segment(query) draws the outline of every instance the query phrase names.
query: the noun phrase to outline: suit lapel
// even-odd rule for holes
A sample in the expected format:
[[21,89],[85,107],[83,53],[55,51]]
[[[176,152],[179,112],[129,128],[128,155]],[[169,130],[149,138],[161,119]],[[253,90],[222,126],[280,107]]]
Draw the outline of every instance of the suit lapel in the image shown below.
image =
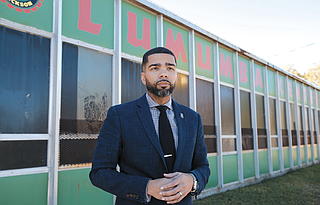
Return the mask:
[[145,94],[144,96],[143,96],[139,99],[137,104],[138,108],[137,112],[140,119],[147,134],[147,135],[155,148],[162,159],[164,164],[166,165],[165,161],[163,156],[164,156],[160,143],[155,130],[151,114],[148,103],[147,102]]
[[174,171],[176,171],[179,167],[183,156],[184,146],[185,148],[186,134],[186,122],[185,115],[181,110],[179,104],[172,100],[174,113],[178,128],[178,146],[175,164],[174,167]]

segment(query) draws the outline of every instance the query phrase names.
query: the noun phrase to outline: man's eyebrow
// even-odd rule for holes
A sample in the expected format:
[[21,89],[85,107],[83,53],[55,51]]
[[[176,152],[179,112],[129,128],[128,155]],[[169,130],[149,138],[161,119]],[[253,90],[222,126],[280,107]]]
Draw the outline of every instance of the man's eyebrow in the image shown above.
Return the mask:
[[172,63],[167,63],[164,65],[169,66],[174,66],[175,68],[176,65]]
[[149,68],[153,66],[160,66],[162,64],[158,63],[153,63],[155,64],[151,64],[147,67]]

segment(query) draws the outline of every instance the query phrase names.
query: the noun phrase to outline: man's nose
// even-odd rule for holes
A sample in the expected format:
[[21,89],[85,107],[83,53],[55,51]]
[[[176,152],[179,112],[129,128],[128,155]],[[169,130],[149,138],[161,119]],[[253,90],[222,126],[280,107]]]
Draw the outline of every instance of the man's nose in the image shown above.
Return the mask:
[[161,69],[161,71],[159,77],[162,78],[167,78],[168,76],[166,69]]

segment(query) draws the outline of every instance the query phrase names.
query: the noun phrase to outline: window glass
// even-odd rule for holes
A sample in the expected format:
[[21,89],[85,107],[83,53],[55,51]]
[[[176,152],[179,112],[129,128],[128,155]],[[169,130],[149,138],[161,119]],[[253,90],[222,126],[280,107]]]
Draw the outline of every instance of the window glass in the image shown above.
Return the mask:
[[298,106],[298,111],[297,109],[298,113],[297,112],[298,116],[299,124],[300,140],[300,144],[302,145],[305,145],[304,138],[303,125],[302,121],[303,123],[302,118],[302,106]]
[[234,99],[234,89],[229,87],[223,86],[221,84],[220,89],[221,109],[221,119],[222,135],[235,135],[235,122]]
[[271,135],[277,135],[277,128],[276,111],[276,100],[271,98],[269,98],[269,103],[270,119]]
[[112,75],[111,71],[112,61],[112,56],[96,51],[66,43],[63,43],[62,74],[62,87],[61,108],[60,131],[60,152],[59,159],[60,165],[66,165],[84,163],[91,163],[96,140],[99,133],[108,110],[112,103],[112,94],[111,83]]
[[251,110],[250,93],[244,91],[240,91],[240,100],[241,118],[241,122],[242,142],[242,149],[245,150],[252,150],[254,149],[253,140],[253,133],[251,121]]
[[297,133],[296,129],[295,125],[296,127],[295,111],[294,104],[292,103],[290,103],[291,120],[291,129],[292,141],[292,145],[295,146],[297,145]]
[[311,111],[312,128],[312,129],[314,140],[314,144],[317,144],[317,136],[316,138],[317,134],[316,130],[315,117],[315,111],[313,108]]
[[305,119],[307,135],[307,143],[310,144],[311,144],[311,133],[309,125],[309,109],[307,108],[305,108]]
[[7,134],[44,134],[48,133],[48,116],[49,94],[49,81],[50,59],[50,39],[14,30],[0,26],[0,65],[1,63],[0,75],[0,133]]
[[258,95],[256,93],[256,106],[257,122],[258,140],[258,148],[261,149],[267,148],[267,139],[265,122],[265,118],[264,101],[264,96]]
[[201,115],[206,145],[207,145],[207,152],[210,153],[217,152],[216,145],[216,130],[214,118],[214,85],[213,83],[198,79],[196,79],[196,86],[197,112]]
[[126,59],[122,59],[121,64],[121,102],[123,103],[138,99],[139,98],[145,93],[146,93],[146,87],[141,81],[141,76],[142,68],[140,63],[133,62]]
[[286,102],[280,101],[280,105],[281,119],[281,123],[282,139],[282,146],[285,147],[289,146],[288,132],[286,122]]
[[178,75],[178,80],[176,84],[175,88],[172,95],[172,98],[177,102],[188,107],[189,107],[189,83],[188,76],[180,73]]

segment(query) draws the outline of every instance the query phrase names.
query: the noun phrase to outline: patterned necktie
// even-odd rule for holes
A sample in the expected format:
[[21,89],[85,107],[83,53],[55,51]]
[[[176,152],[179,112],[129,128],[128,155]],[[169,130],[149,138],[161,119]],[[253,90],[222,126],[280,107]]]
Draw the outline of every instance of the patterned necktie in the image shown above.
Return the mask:
[[176,156],[174,141],[171,126],[167,117],[166,111],[168,107],[166,106],[160,105],[162,106],[156,106],[156,108],[160,111],[159,122],[159,138],[162,149],[164,153],[164,157],[168,168],[169,173],[173,173],[173,168]]

